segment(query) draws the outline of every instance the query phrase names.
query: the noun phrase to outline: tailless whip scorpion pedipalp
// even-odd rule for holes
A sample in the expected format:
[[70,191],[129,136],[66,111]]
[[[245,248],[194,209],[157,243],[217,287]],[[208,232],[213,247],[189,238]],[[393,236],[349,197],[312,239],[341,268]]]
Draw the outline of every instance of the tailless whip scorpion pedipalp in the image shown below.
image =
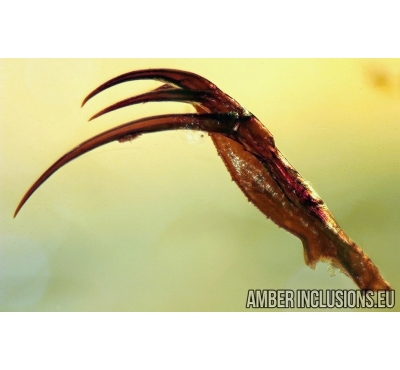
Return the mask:
[[169,114],[138,119],[108,130],[85,141],[64,155],[45,171],[26,193],[15,211],[14,218],[36,189],[61,167],[72,160],[100,146],[113,141],[123,142],[137,137],[142,134],[166,130],[185,129],[199,130],[208,132],[219,154],[235,182],[250,201],[268,218],[300,239],[303,244],[306,263],[313,269],[318,261],[328,261],[353,279],[361,290],[387,290],[391,289],[369,257],[341,229],[324,203],[310,186],[289,163],[276,147],[272,134],[265,128],[257,118],[209,81],[202,77],[193,73],[178,70],[164,69],[146,69],[127,73],[111,79],[90,93],[84,100],[82,105],[99,93],[115,85],[129,81],[151,79],[164,84],[152,91],[123,100],[104,109],[93,116],[90,120],[117,109],[138,103],[167,101],[190,103],[198,113],[186,114]]

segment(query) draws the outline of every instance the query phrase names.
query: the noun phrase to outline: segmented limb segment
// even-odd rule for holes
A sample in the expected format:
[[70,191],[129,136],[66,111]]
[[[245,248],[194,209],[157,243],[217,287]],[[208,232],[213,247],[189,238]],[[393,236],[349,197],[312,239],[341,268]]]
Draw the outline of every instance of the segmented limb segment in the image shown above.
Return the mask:
[[56,161],[32,186],[25,195],[16,209],[14,217],[37,188],[62,166],[81,155],[102,145],[116,140],[124,142],[145,133],[186,128],[207,131],[210,135],[218,152],[234,180],[249,200],[268,218],[300,239],[303,244],[306,263],[313,268],[318,261],[327,260],[351,277],[361,290],[386,290],[391,289],[389,285],[382,277],[378,269],[360,247],[355,244],[341,229],[324,203],[315,192],[277,149],[272,135],[255,116],[251,114],[232,98],[217,88],[214,84],[202,77],[189,72],[166,69],[154,69],[129,72],[106,82],[93,91],[84,99],[82,106],[102,91],[124,82],[147,79],[159,81],[165,84],[152,91],[120,101],[96,113],[90,120],[124,107],[140,103],[166,101],[183,102],[193,105],[198,114],[177,114],[149,117],[127,123],[104,132],[82,143]]

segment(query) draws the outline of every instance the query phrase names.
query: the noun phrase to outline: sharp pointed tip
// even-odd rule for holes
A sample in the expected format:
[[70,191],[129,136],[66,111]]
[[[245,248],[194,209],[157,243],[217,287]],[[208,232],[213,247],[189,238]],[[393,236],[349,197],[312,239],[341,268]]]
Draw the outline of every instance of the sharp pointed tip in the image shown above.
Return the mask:
[[93,93],[90,93],[89,95],[85,97],[83,101],[82,100],[81,108],[93,97]]
[[26,199],[24,198],[23,198],[16,208],[14,213],[13,218],[17,218],[16,217],[25,203]]
[[92,116],[88,121],[89,122],[101,116],[105,113],[108,113],[104,111],[104,110],[102,111],[101,111]]

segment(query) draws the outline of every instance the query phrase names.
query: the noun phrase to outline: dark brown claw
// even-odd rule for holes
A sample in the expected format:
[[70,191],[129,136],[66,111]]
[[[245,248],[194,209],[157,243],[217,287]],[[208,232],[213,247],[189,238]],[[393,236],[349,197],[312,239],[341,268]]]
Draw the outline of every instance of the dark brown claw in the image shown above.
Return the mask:
[[99,93],[113,86],[126,82],[138,80],[153,80],[163,82],[169,85],[172,85],[178,87],[185,87],[189,89],[206,90],[210,89],[212,90],[216,88],[214,84],[202,77],[192,73],[178,70],[162,69],[149,69],[145,70],[141,70],[129,72],[113,78],[101,85],[90,93],[82,102],[82,108],[86,103],[86,102]]
[[142,134],[146,133],[163,131],[181,129],[186,129],[201,130],[209,132],[216,132],[228,134],[232,131],[237,122],[237,114],[222,114],[217,113],[213,114],[176,114],[157,116],[145,118],[133,121],[108,130],[89,139],[83,142],[60,158],[44,172],[25,194],[15,211],[14,218],[28,199],[37,189],[43,183],[53,174],[64,165],[76,158],[88,152],[105,144],[115,141],[119,141],[123,142],[133,139]]
[[246,114],[247,112],[236,101],[220,90],[212,83],[206,79],[193,73],[178,70],[166,69],[151,69],[147,70],[141,70],[129,72],[109,80],[91,92],[82,102],[82,107],[92,98],[101,92],[116,85],[126,82],[140,80],[153,80],[165,83],[161,88],[166,88],[168,85],[185,89],[195,90],[212,91],[213,93],[214,102],[210,101],[203,105],[210,110],[217,110],[222,113],[235,111],[240,114]]
[[188,90],[176,88],[167,88],[164,84],[162,89],[158,89],[136,96],[123,100],[104,109],[92,116],[89,120],[90,121],[112,111],[128,106],[141,103],[154,102],[164,102],[166,101],[183,102],[191,104],[195,106],[197,105],[201,106],[202,105],[207,106],[213,104],[213,95],[211,91],[193,90]]
[[177,114],[151,117],[133,121],[106,131],[84,142],[60,158],[35,182],[22,199],[15,212],[14,218],[23,205],[38,187],[56,171],[68,162],[93,149],[115,140],[123,142],[145,133],[186,128],[207,131],[210,135],[218,152],[234,180],[246,196],[265,216],[296,236],[302,241],[306,263],[313,268],[318,261],[327,260],[351,277],[361,290],[387,290],[391,289],[369,257],[341,229],[324,203],[315,192],[277,149],[272,135],[259,120],[209,81],[193,73],[166,69],[154,69],[130,72],[107,81],[92,92],[84,99],[82,106],[90,99],[102,91],[115,85],[129,81],[148,79],[164,82],[162,86],[150,92],[129,98],[108,107],[94,115],[91,120],[111,111],[130,105],[147,102],[166,101],[186,102],[193,105],[198,114]]

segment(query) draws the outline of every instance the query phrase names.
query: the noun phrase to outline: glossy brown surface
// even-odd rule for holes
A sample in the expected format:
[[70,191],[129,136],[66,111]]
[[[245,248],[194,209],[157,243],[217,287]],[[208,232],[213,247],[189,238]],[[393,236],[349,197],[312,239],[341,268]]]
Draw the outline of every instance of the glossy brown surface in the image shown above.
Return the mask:
[[199,114],[178,114],[151,117],[130,122],[99,134],[79,145],[56,161],[34,184],[28,191],[16,209],[15,216],[27,200],[40,185],[61,167],[73,159],[95,148],[115,140],[123,142],[149,132],[177,129],[195,129],[209,132],[220,156],[223,160],[232,177],[249,200],[267,217],[302,240],[307,264],[312,267],[320,260],[327,260],[350,276],[361,289],[371,290],[390,289],[389,285],[381,276],[378,269],[357,245],[350,240],[336,222],[324,203],[276,148],[272,134],[250,113],[206,79],[192,73],[175,70],[156,69],[130,72],[110,80],[89,94],[82,105],[102,91],[117,84],[133,80],[153,79],[167,84],[149,93],[130,98],[104,109],[91,118],[97,117],[110,111],[134,104],[152,101],[183,101],[194,105]]

